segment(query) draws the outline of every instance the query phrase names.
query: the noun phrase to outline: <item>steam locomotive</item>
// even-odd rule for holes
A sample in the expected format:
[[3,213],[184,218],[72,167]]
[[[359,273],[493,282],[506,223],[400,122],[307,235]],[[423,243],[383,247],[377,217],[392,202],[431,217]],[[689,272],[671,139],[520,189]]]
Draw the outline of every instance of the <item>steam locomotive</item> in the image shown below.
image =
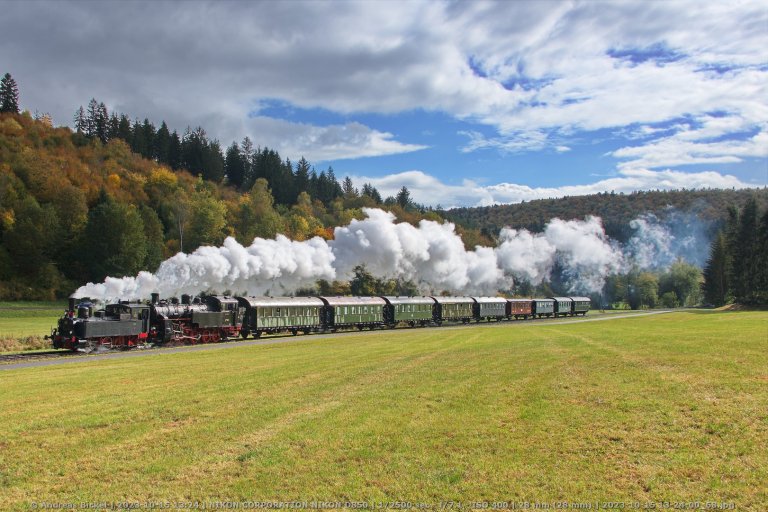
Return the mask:
[[54,348],[88,352],[100,349],[128,349],[136,347],[220,342],[236,338],[259,338],[262,334],[332,332],[340,330],[394,328],[398,326],[440,326],[446,323],[461,323],[585,315],[592,305],[588,297],[554,297],[543,299],[507,299],[499,297],[288,297],[217,296],[193,297],[182,295],[181,299],[160,300],[155,292],[149,302],[120,301],[96,311],[90,298],[70,299],[68,308],[50,335]]

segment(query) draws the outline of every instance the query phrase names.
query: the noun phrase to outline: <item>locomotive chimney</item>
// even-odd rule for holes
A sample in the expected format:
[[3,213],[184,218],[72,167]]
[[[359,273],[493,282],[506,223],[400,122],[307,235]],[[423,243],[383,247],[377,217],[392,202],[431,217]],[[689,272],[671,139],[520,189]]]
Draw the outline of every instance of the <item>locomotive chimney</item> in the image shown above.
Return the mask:
[[181,297],[181,303],[185,305],[189,305],[190,303],[190,295],[186,294],[183,294]]
[[159,301],[159,293],[152,293],[151,296],[151,303],[153,304],[157,304]]
[[76,299],[74,298],[69,298],[68,309],[68,311],[74,311]]

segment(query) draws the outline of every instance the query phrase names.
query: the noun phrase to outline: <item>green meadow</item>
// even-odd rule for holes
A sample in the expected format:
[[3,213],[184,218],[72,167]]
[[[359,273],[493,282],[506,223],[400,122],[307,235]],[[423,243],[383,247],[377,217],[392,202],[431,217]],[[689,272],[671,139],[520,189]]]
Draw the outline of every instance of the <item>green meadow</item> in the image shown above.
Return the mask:
[[66,301],[56,302],[32,301],[8,302],[0,301],[0,352],[19,351],[43,348],[49,345],[42,338],[51,333],[51,328],[56,326],[58,320],[67,306]]
[[541,322],[458,328],[410,329],[329,337],[307,336],[280,343],[163,354],[0,371],[0,509],[29,509],[41,503],[229,501],[402,501],[439,507],[455,500],[470,509],[473,502],[511,502],[589,504],[624,502],[662,509],[664,503],[717,503],[736,510],[766,510],[768,501],[768,312],[678,312],[648,316],[567,324]]

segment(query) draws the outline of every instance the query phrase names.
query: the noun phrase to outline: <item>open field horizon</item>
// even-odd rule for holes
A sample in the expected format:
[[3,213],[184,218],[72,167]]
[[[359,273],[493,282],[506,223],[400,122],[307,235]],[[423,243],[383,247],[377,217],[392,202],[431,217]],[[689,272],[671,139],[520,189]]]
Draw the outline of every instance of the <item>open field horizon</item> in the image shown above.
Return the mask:
[[601,322],[446,329],[421,329],[348,335],[333,338],[301,337],[292,342],[81,363],[1,372],[0,508],[27,509],[30,504],[115,501],[260,500],[404,501],[433,504],[451,501],[605,502],[713,502],[733,504],[736,510],[762,510],[768,502],[764,484],[768,479],[768,312],[718,312],[689,311]]

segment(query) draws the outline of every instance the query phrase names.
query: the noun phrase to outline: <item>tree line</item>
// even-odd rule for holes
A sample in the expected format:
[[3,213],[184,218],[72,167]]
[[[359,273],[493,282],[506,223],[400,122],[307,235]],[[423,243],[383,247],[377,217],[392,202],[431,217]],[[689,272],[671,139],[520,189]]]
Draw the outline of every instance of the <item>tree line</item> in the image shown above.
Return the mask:
[[726,225],[714,238],[711,244],[709,258],[704,269],[704,282],[702,286],[705,301],[716,306],[721,306],[730,302],[745,304],[768,304],[768,208],[764,208],[761,214],[756,198],[752,197],[740,210],[734,206],[729,207]]
[[[328,205],[335,199],[351,192],[351,181],[343,187],[339,182],[332,167],[318,173],[303,156],[295,165],[288,159],[283,160],[277,151],[266,147],[256,147],[249,137],[245,137],[240,143],[234,142],[223,151],[218,140],[209,138],[204,128],[187,128],[182,136],[175,130],[171,131],[164,120],[158,129],[149,119],[131,121],[126,114],[109,113],[104,103],[91,98],[87,108],[79,107],[74,116],[74,127],[81,144],[86,144],[89,140],[98,139],[103,145],[116,138],[126,142],[133,152],[167,166],[174,170],[184,169],[208,181],[227,184],[240,191],[249,191],[258,179],[265,179],[273,191],[276,204],[289,206],[295,204],[300,194],[304,192]],[[381,196],[372,184],[366,183],[358,193],[372,198],[374,205],[383,203]]]

